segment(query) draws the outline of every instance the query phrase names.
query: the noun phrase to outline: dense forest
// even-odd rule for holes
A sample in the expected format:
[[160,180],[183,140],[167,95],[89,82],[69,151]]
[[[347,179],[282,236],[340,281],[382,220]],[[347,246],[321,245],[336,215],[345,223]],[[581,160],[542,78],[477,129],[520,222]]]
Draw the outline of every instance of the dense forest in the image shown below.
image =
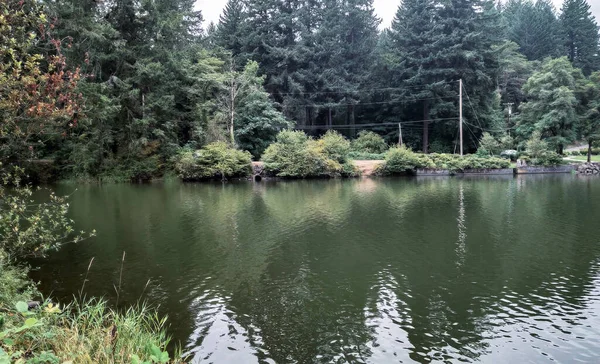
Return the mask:
[[352,140],[360,130],[373,130],[394,144],[399,138],[398,123],[402,123],[403,141],[417,151],[454,153],[458,150],[459,80],[463,80],[465,149],[474,153],[484,135],[508,149],[519,149],[536,132],[558,152],[576,140],[594,141],[600,131],[600,64],[599,29],[586,0],[565,0],[561,9],[555,9],[549,0],[510,0],[500,5],[490,0],[403,0],[389,29],[382,30],[371,0],[229,0],[219,22],[203,28],[202,14],[194,9],[195,0],[7,0],[0,5],[0,74],[1,160],[9,163],[27,160],[53,160],[62,178],[149,178],[165,174],[176,155],[221,140],[251,153],[256,160],[282,129],[298,128],[316,136],[334,128]]

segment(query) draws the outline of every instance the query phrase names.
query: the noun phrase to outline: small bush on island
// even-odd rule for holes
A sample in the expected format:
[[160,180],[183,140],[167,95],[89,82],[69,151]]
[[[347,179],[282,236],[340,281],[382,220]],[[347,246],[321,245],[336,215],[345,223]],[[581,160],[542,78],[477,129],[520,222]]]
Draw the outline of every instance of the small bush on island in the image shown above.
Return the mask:
[[337,132],[331,130],[326,132],[326,134],[321,137],[318,142],[323,151],[327,156],[329,158],[343,164],[347,162],[351,144],[346,138]]
[[360,131],[357,138],[352,141],[352,152],[366,153],[379,154],[386,152],[389,148],[387,144],[383,138],[378,134],[374,132],[370,131]]
[[275,143],[268,147],[262,157],[267,173],[278,177],[291,178],[326,178],[346,176],[347,177],[356,176],[358,172],[352,163],[347,160],[350,147],[350,143],[337,132],[329,131],[319,140],[314,140],[301,131],[287,131],[279,132]]
[[435,165],[430,157],[426,155],[420,154],[414,152],[406,146],[402,146],[398,147],[393,147],[387,152],[384,163],[377,167],[376,174],[383,175],[393,175],[409,173],[417,169],[424,168],[435,168]]
[[179,177],[186,181],[193,181],[215,179],[223,179],[249,176],[252,170],[250,153],[246,151],[241,151],[233,148],[224,142],[217,142],[209,144],[200,150],[195,151],[187,150],[180,153],[176,158],[175,165],[175,169]]

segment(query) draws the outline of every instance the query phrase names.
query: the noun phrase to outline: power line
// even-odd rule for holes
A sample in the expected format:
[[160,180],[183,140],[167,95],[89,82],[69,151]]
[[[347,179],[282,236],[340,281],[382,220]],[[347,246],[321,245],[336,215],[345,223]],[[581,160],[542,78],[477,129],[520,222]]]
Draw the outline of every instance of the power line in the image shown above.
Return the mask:
[[[309,95],[332,94],[359,93],[363,92],[382,91],[388,90],[389,91],[410,89],[419,88],[426,88],[432,85],[412,85],[414,86],[398,87],[377,88],[369,89],[352,90],[336,91],[326,91],[304,92],[298,92],[276,93],[270,93],[273,95],[281,95],[279,96],[288,95]],[[449,84],[459,82],[457,81],[442,81],[437,84]]]
[[359,106],[378,105],[382,105],[394,103],[412,102],[417,101],[432,100],[436,100],[448,98],[454,98],[452,97],[433,97],[435,98],[412,99],[409,98],[401,100],[391,100],[379,102],[359,103],[335,104],[316,104],[294,105],[283,105],[284,108],[294,108],[307,107],[330,108],[334,108],[342,106]]
[[469,126],[468,124],[465,124],[466,127],[473,136],[474,139],[472,141],[474,145],[474,146],[477,150],[478,147],[475,141],[475,140],[479,140],[475,134]]
[[465,93],[469,102],[469,104],[474,114],[480,128],[482,128],[481,123],[479,120],[478,116],[474,108],[468,93],[467,92],[466,88],[463,87]]
[[389,126],[398,126],[398,124],[405,125],[412,127],[423,127],[420,125],[408,125],[413,124],[422,123],[426,121],[431,122],[446,121],[455,120],[458,118],[437,118],[439,119],[419,120],[406,121],[392,122],[379,123],[359,124],[346,124],[324,125],[300,126],[295,127],[298,129],[309,129],[314,128],[319,129],[328,128],[332,129],[341,128],[355,128],[366,127]]
[[482,127],[471,124],[465,121],[463,121],[464,123],[469,125],[475,128],[477,128],[485,132],[505,132],[507,131],[516,129],[517,126],[515,126],[507,128],[502,129],[502,128],[495,129],[491,129],[483,128]]

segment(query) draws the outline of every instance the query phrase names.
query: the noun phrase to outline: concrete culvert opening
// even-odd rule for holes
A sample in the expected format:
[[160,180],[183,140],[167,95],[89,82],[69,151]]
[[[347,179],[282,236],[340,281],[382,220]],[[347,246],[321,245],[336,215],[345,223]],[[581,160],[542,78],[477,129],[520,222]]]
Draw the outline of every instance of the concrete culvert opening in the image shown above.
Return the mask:
[[254,177],[254,181],[256,182],[260,182],[262,181],[262,177],[259,175],[255,175]]

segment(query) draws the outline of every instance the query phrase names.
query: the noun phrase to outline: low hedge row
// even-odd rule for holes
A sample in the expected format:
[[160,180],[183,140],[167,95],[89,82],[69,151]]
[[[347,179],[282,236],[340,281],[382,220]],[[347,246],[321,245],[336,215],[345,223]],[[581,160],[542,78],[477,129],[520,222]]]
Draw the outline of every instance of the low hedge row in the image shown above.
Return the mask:
[[389,149],[384,162],[378,168],[376,173],[380,175],[391,175],[412,173],[417,169],[429,168],[444,169],[452,171],[460,171],[468,169],[497,169],[510,168],[510,161],[506,159],[491,157],[482,157],[474,155],[460,156],[452,154],[431,154],[427,155],[416,153],[404,146]]

